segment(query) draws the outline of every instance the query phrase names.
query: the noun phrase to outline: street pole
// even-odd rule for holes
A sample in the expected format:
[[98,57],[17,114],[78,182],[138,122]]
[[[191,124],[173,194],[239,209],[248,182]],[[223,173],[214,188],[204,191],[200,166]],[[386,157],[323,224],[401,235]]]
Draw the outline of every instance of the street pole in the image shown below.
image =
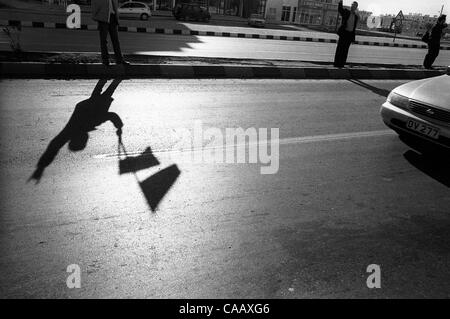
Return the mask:
[[339,15],[339,11],[338,9],[337,14],[336,21],[335,32],[337,32],[338,28]]

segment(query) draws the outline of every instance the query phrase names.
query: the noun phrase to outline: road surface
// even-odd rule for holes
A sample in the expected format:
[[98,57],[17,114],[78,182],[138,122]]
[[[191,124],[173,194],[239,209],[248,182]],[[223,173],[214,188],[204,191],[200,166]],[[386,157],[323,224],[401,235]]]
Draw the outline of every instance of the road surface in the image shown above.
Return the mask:
[[[1,101],[0,106],[0,245],[1,297],[71,297],[227,298],[394,297],[450,297],[450,215],[449,171],[434,161],[430,162],[404,144],[382,124],[378,112],[387,92],[403,81],[367,81],[363,82],[291,80],[127,80],[117,83],[110,111],[116,113],[123,122],[123,142],[129,157],[145,152],[143,167],[136,175],[119,171],[118,139],[115,126],[108,121],[90,133],[84,150],[70,152],[65,144],[44,172],[39,183],[27,182],[42,154],[70,119],[76,105],[90,96],[98,81],[92,80],[67,81],[51,80],[3,80],[0,84]],[[193,162],[186,159],[187,150],[178,150],[182,129],[192,132],[199,119],[204,130],[211,128],[224,132],[226,128],[279,128],[279,169],[275,175],[261,175],[261,164],[229,164]],[[71,263],[81,267],[81,289],[68,289],[66,269]],[[367,289],[367,269],[373,263],[381,266],[381,289]],[[205,137],[199,144],[207,148],[214,140]]]
[[[215,37],[209,36],[192,36],[149,34],[121,32],[120,37],[122,50],[127,53],[136,53],[152,55],[210,57],[251,59],[292,60],[312,61],[316,62],[333,61],[336,44],[308,42],[238,38]],[[31,51],[89,52],[99,52],[98,31],[24,28],[21,37],[21,42],[24,50]],[[358,63],[372,63],[393,64],[422,65],[423,59],[427,51],[423,49],[395,48],[358,45],[353,45],[350,50],[348,61]],[[436,61],[434,66],[450,66],[450,51],[442,51]],[[0,42],[0,50],[9,50],[9,45],[7,39],[3,38]]]

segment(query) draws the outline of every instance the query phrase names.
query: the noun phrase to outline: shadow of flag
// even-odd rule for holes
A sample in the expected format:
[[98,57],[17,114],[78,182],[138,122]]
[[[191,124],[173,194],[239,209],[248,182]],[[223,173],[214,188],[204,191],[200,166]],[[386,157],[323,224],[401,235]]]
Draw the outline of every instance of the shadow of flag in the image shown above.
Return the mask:
[[139,182],[139,185],[146,199],[148,204],[153,212],[155,211],[158,205],[163,198],[175,182],[180,174],[180,170],[178,169],[177,165],[173,164],[149,177],[143,181]]
[[126,158],[119,161],[119,173],[120,175],[124,174],[137,172],[160,164],[157,158],[153,155],[150,147],[147,147],[142,153],[136,156],[127,156]]

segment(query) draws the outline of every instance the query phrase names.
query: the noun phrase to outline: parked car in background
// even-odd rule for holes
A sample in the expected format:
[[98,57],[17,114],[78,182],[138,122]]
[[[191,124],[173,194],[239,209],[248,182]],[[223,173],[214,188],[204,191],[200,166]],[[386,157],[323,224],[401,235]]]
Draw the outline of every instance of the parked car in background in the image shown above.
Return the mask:
[[264,27],[266,22],[263,15],[259,14],[251,14],[248,20],[248,25],[256,27]]
[[122,19],[135,19],[148,20],[149,17],[151,17],[151,10],[148,4],[142,2],[128,1],[130,2],[126,2],[119,6],[118,10],[119,16]]
[[173,10],[173,16],[178,20],[182,19],[185,20],[191,20],[209,22],[211,15],[207,8],[204,7],[197,3],[182,3],[175,6]]
[[445,75],[410,82],[400,86],[391,91],[386,101],[381,108],[381,116],[385,124],[397,132],[400,136],[408,139],[413,138],[429,145],[437,145],[446,150],[450,150],[450,65]]

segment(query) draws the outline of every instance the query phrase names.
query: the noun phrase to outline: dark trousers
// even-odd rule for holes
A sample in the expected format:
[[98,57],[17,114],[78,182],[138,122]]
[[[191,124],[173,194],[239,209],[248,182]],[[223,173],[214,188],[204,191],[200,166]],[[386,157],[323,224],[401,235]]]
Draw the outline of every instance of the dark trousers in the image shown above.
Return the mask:
[[107,63],[109,60],[109,56],[107,42],[107,36],[109,32],[115,55],[116,62],[120,62],[123,61],[123,57],[121,51],[118,35],[118,23],[116,15],[111,14],[109,23],[105,22],[98,22],[98,28],[100,35],[100,42],[102,61]]
[[428,46],[428,52],[424,59],[423,66],[426,68],[431,68],[431,67],[435,61],[439,54],[440,48],[440,43],[429,43]]
[[353,38],[352,33],[344,31],[339,37],[339,38],[336,50],[334,62],[334,66],[339,67],[343,67],[345,64],[347,60],[350,45],[351,45]]

